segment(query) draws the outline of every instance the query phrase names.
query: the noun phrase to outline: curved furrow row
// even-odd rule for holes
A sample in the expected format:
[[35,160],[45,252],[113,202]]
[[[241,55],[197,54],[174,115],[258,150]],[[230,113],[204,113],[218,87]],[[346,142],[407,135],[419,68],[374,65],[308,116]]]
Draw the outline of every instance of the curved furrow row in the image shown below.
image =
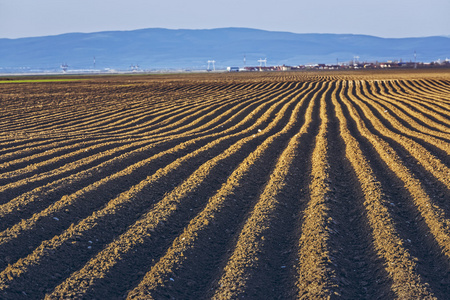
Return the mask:
[[[351,102],[345,97],[341,97],[348,108],[351,116],[354,120],[358,120],[357,124],[362,136],[368,139],[379,154],[381,158],[389,167],[392,172],[403,182],[404,186],[410,194],[411,198],[430,230],[445,255],[450,257],[450,219],[446,218],[444,211],[435,204],[425,190],[422,183],[416,177],[405,165],[395,150],[384,140],[371,132],[366,126],[361,115],[357,111],[353,104],[354,100]],[[351,99],[356,99],[351,91],[347,96]]]
[[[49,103],[49,107],[43,108],[33,109],[18,118],[16,122],[10,124],[10,127],[5,127],[4,130],[12,130],[16,129],[25,130],[36,128],[55,126],[60,124],[64,124],[64,122],[75,123],[81,118],[86,118],[86,110],[81,108],[75,109],[66,109],[62,111],[54,110],[60,108],[58,105],[50,105],[52,104],[51,100],[47,100]],[[105,108],[101,109],[100,115],[108,115],[112,113],[108,110],[115,110],[115,105],[108,107],[105,112]],[[95,106],[93,112],[88,113],[88,117],[98,115]]]
[[[49,193],[53,194],[59,190],[64,191],[69,189],[70,185],[81,184],[78,182],[88,180],[101,171],[105,171],[111,168],[114,170],[114,166],[121,162],[128,161],[134,157],[138,158],[137,163],[133,164],[126,168],[122,167],[122,162],[120,165],[123,171],[117,171],[110,179],[123,177],[142,168],[156,157],[151,157],[147,160],[141,156],[152,150],[157,144],[153,144],[126,153],[120,156],[115,157],[101,164],[70,176],[66,178],[52,182],[43,187],[36,188],[35,190],[25,193],[1,207],[3,212],[13,213],[18,207],[23,211],[23,206],[36,201],[40,201],[50,197]],[[171,149],[170,143],[162,142],[162,145],[169,150],[164,151],[156,150],[159,155],[173,154],[180,151],[186,151],[186,147],[200,145],[205,142],[231,134],[238,136],[236,133],[244,134],[247,132],[257,132],[257,128],[264,128],[263,124],[273,115],[275,110],[281,103],[275,98],[274,100],[262,103],[250,113],[242,116],[240,120],[238,115],[235,116],[236,120],[230,119],[237,124],[227,129],[219,132],[213,133],[211,135],[198,138],[188,138],[180,137],[174,140],[175,144],[181,144]],[[244,125],[249,127],[245,130],[239,130],[239,128],[245,128]],[[307,91],[313,87],[311,85],[304,90]],[[70,183],[69,187],[66,183]]]
[[0,88],[0,299],[209,299],[328,299],[446,299],[450,292],[450,161],[450,102],[448,73],[439,70],[311,71],[301,72],[258,72],[125,76],[93,76],[79,82],[6,84]]
[[411,81],[409,86],[404,89],[396,84],[399,82],[396,80],[390,80],[386,81],[382,81],[385,87],[384,92],[390,97],[394,100],[399,101],[403,101],[410,104],[412,103],[415,105],[411,107],[419,109],[423,114],[432,116],[437,113],[446,114],[446,112],[444,108],[440,106],[438,102],[434,99],[428,99],[418,93],[415,89],[415,81]]
[[101,151],[96,149],[104,147],[109,144],[114,147],[125,143],[123,139],[116,138],[114,139],[90,139],[83,139],[59,141],[48,145],[32,147],[26,150],[31,150],[29,151],[18,151],[11,153],[9,159],[0,164],[0,182],[4,179],[13,179],[13,177],[29,172],[32,172],[40,167],[38,166],[49,165],[45,170],[49,170],[51,165],[60,160],[63,161],[73,161],[83,153],[83,156],[87,156],[91,155],[92,150]]
[[[28,147],[25,151],[25,148],[23,152],[25,152],[24,155],[26,154],[28,156],[30,155],[30,151],[34,149],[35,148],[30,148]],[[57,146],[58,145],[53,144],[48,146],[53,148]],[[14,154],[14,153],[10,153],[9,156],[15,155]],[[250,99],[247,101],[249,102],[252,100]],[[67,143],[67,141],[63,142],[66,143]],[[43,153],[39,154],[42,155],[43,155]],[[196,129],[198,130],[197,127]]]
[[[165,126],[174,127],[178,127],[179,123],[184,121],[188,125],[190,120],[194,120],[197,122],[201,121],[196,118],[195,113],[196,114],[203,114],[199,109],[199,102],[207,110],[214,108],[210,105],[219,101],[211,96],[209,98],[211,103],[203,100],[197,100],[193,103],[189,104],[190,109],[194,109],[195,114],[192,114],[188,107],[177,107],[177,110],[169,109],[165,115],[155,111],[154,116],[151,120],[142,124],[132,130],[128,128],[123,129],[120,133],[120,129],[108,130],[106,134],[119,134],[119,133],[131,135],[132,134],[143,134],[147,135],[152,134],[151,128],[145,128],[149,125],[152,125],[154,129],[160,132],[167,131],[162,124],[168,124]],[[105,133],[99,124],[89,124],[90,126],[94,126],[95,130],[85,128],[87,124],[82,124],[84,129],[90,134],[101,133]],[[226,98],[220,97],[222,107],[226,102]],[[63,130],[69,132],[77,129],[68,127]],[[118,125],[116,124],[110,124],[110,120],[103,126],[109,126],[107,127]],[[199,98],[197,94],[195,99],[200,99],[206,98],[203,96]],[[235,101],[239,99],[232,99],[234,98],[227,97]],[[147,116],[148,117],[149,112],[144,112]],[[185,117],[183,119],[183,113]],[[165,122],[161,122],[162,119]]]
[[365,106],[378,121],[375,122],[379,125],[382,124],[388,131],[393,133],[398,136],[402,136],[401,140],[412,140],[405,142],[410,145],[408,146],[419,145],[422,152],[425,150],[435,156],[434,160],[438,159],[440,164],[446,166],[447,169],[450,165],[450,143],[449,145],[450,139],[439,139],[434,136],[416,130],[420,125],[415,123],[389,103],[380,102],[371,95],[363,85],[361,89],[356,91],[358,99],[362,101]]
[[[17,139],[19,138],[13,133],[5,135],[0,143],[0,158],[4,155],[9,152],[13,152],[17,150],[21,150],[38,145],[43,145],[48,144],[55,141],[61,141],[65,139],[62,137],[57,138],[53,139],[49,138],[42,138],[38,139],[34,138],[29,140],[27,139]],[[15,135],[16,138],[11,137]]]
[[[112,109],[112,111],[116,110],[117,108],[118,107],[122,107],[126,106],[125,101],[129,99],[123,99],[125,100],[123,105],[117,106],[117,105],[108,106],[105,112],[105,108],[102,108],[101,111],[103,111],[102,115],[108,116],[109,113],[107,111]],[[70,116],[66,116],[70,123],[75,123],[77,118],[76,118],[72,115],[73,116],[68,115]],[[84,117],[84,112],[76,111],[69,112],[70,110],[65,113],[70,112],[72,114],[75,114],[80,115]],[[61,115],[60,117],[56,119],[59,124],[61,121]],[[46,119],[47,123],[49,122],[48,118]],[[98,113],[96,113],[93,115],[98,115]],[[53,108],[53,106],[52,106],[48,108]],[[45,126],[50,126],[48,125],[47,125]]]
[[[320,100],[320,116],[321,123],[319,131],[315,141],[315,147],[311,159],[311,176],[309,186],[309,200],[306,208],[303,214],[303,219],[299,244],[299,248],[298,261],[299,259],[297,284],[298,290],[298,298],[325,298],[330,297],[336,292],[337,287],[334,282],[335,272],[331,266],[330,251],[328,242],[329,238],[329,231],[326,229],[329,216],[328,214],[330,197],[330,176],[327,133],[329,121],[326,104],[325,97],[330,95],[324,94]],[[330,83],[327,91],[333,86]]]
[[327,215],[326,224],[321,226],[323,231],[322,235],[327,236],[328,261],[321,262],[326,269],[321,271],[323,275],[327,272],[333,275],[328,281],[323,280],[322,286],[327,281],[328,286],[334,288],[329,290],[332,298],[337,296],[347,299],[385,298],[392,295],[390,278],[384,267],[384,263],[373,246],[372,230],[369,224],[363,203],[364,195],[356,173],[346,156],[347,147],[341,132],[341,127],[347,124],[340,124],[334,102],[346,87],[346,81],[337,80],[336,87],[326,100],[328,129],[326,135],[328,170],[324,184],[327,190],[326,206],[319,206]]
[[[163,120],[171,120],[171,118],[191,109],[196,107],[198,105],[197,101],[193,100],[191,102],[179,103],[175,103],[170,106],[161,108],[152,106],[151,110],[145,110],[136,115],[132,112],[126,111],[127,117],[122,116],[118,116],[116,121],[112,122],[114,120],[106,120],[96,126],[95,125],[95,130],[91,130],[89,134],[102,133],[117,134],[130,132],[130,126],[137,126],[147,128],[151,125],[154,126]],[[204,102],[207,106],[209,103],[213,104],[216,102],[210,100]],[[127,108],[123,109],[127,111]]]
[[[230,133],[241,127],[250,121],[253,114],[248,115],[242,122],[240,122],[235,126],[223,132],[219,132],[205,137],[206,138],[220,138],[224,141],[224,137],[232,138],[233,137],[237,137],[244,134],[248,134],[252,132],[257,132],[258,127],[263,128],[262,124],[264,124],[273,113],[274,109],[281,103],[274,102],[278,105],[273,106],[265,111],[262,118],[258,119],[254,124],[242,131],[238,131],[230,135]],[[185,146],[190,144],[194,145],[200,143],[202,139],[195,139],[189,140],[181,146]],[[155,145],[151,145],[135,151],[136,152],[145,152],[151,149]],[[170,148],[162,153],[155,152],[159,155],[173,152]],[[129,167],[124,169],[126,174],[131,170],[136,169],[136,167]],[[137,165],[145,165],[146,160],[142,161],[138,161]],[[259,110],[263,109],[267,105],[263,104]],[[254,110],[254,114],[258,116],[258,110]],[[155,158],[149,157],[150,161]],[[121,173],[113,175],[116,177]],[[181,149],[184,147],[176,147]],[[123,147],[128,147],[128,144]],[[120,150],[119,148],[115,150]],[[120,160],[114,159],[116,161]]]
[[[271,147],[275,140],[281,136],[286,135],[286,131],[296,123],[297,119],[295,113],[291,113],[290,121],[283,130],[279,131],[265,139],[263,143],[244,160],[227,179],[226,184],[223,184],[221,189],[209,200],[207,205],[202,212],[193,219],[185,230],[186,235],[191,236],[187,238],[180,237],[175,240],[175,245],[181,247],[186,246],[188,251],[195,239],[196,235],[201,235],[202,231],[208,228],[207,225],[212,222],[216,223],[214,216],[222,209],[227,206],[228,201],[234,200],[236,190],[239,186],[245,184],[239,179],[245,176],[251,176],[247,173],[252,169],[253,162],[255,162],[268,151],[267,147]],[[175,264],[174,268],[183,262],[183,259],[179,260],[171,261],[170,258],[174,254],[171,247],[165,256],[160,260],[160,264]],[[89,265],[89,274],[95,273],[90,270],[97,263]],[[160,274],[165,280],[170,281],[167,277],[167,273]],[[302,103],[298,103],[294,112],[298,112],[299,108]],[[289,114],[287,109],[279,114]],[[239,202],[235,203],[231,202],[228,206],[231,205],[236,206]],[[240,202],[248,200],[244,196]],[[71,280],[64,284],[73,284]],[[177,241],[181,241],[181,245],[177,245]],[[156,265],[156,270],[162,270]],[[84,272],[77,275],[81,277]],[[78,281],[75,276],[73,280]],[[130,238],[128,235],[123,238]],[[238,206],[233,209],[239,209]],[[258,169],[252,170],[257,172]]]
[[[432,79],[421,82],[422,84],[427,86],[428,90],[432,93],[436,93],[440,94],[444,93],[447,96],[450,91],[450,82],[444,80],[438,79]],[[449,103],[450,99],[448,99],[445,103]]]
[[420,100],[413,100],[409,97],[403,98],[396,98],[392,96],[388,93],[384,92],[384,88],[380,88],[381,92],[380,93],[381,96],[388,101],[393,101],[397,105],[401,107],[410,114],[416,118],[421,120],[425,124],[432,129],[442,132],[446,134],[450,133],[449,127],[445,125],[446,123],[434,118],[434,113],[429,111],[425,112],[423,111],[423,107],[420,103]]
[[[450,292],[441,282],[449,281],[450,277],[446,270],[448,266],[447,258],[443,255],[441,247],[437,243],[420,214],[411,197],[411,194],[405,186],[403,181],[394,173],[370,141],[359,134],[356,123],[350,115],[348,109],[345,113],[346,117],[352,125],[351,132],[361,145],[361,149],[369,162],[376,177],[381,183],[381,187],[385,193],[389,209],[399,235],[404,242],[403,245],[412,256],[416,257],[416,270],[427,284],[429,284],[433,292],[440,298]],[[417,174],[421,174],[424,170],[417,173],[415,162],[411,164],[409,161],[413,158],[404,152],[401,146],[397,145],[392,139],[388,139],[389,142],[403,159],[407,166]],[[420,179],[430,196],[436,200],[433,185],[436,183],[430,183],[428,179],[424,178],[422,174]],[[362,122],[370,124],[366,117],[359,111]],[[343,104],[343,108],[345,111],[347,106]],[[430,184],[433,186],[433,189],[429,190]],[[352,92],[346,92],[347,96]],[[440,204],[444,204],[441,200]]]
[[[410,85],[409,85],[414,92],[416,92],[426,99],[430,98],[438,102],[438,103],[443,102],[440,104],[445,104],[443,103],[449,104],[448,90],[441,90],[442,87],[443,86],[435,83],[431,85],[430,84],[430,80],[415,80],[414,83],[410,83]],[[445,83],[444,86],[445,88]]]
[[[419,125],[412,122],[407,125],[404,121],[408,120],[407,116],[405,116],[394,107],[388,103],[383,103],[386,107],[379,105],[377,99],[373,97],[364,84],[360,85],[355,85],[357,98],[362,101],[365,109],[371,110],[371,116],[378,121],[376,121],[377,128],[382,124],[381,128],[386,129],[391,132],[395,132],[396,136],[403,140],[408,139],[412,139],[415,141],[420,141],[421,146],[428,145],[433,145],[444,153],[444,157],[450,155],[450,145],[446,138],[440,139],[434,138],[433,136],[416,131],[414,126],[409,125]],[[390,111],[386,110],[388,107]],[[399,115],[395,114],[399,112]]]
[[[416,266],[415,260],[403,245],[404,241],[401,240],[396,230],[394,222],[389,212],[388,202],[379,181],[376,177],[371,167],[369,162],[362,152],[360,144],[350,132],[348,128],[348,121],[343,112],[342,107],[335,96],[332,99],[340,125],[340,132],[345,144],[345,154],[356,174],[364,196],[363,202],[374,242],[374,246],[376,250],[386,263],[385,268],[392,281],[392,289],[398,297],[408,299],[430,297],[431,292],[426,284],[422,282],[420,277],[415,270]],[[346,94],[343,89],[337,97],[342,101],[348,103]],[[351,116],[356,123],[359,130],[362,129],[357,115],[353,112]],[[411,284],[407,286],[404,284],[405,280]]]
[[[70,157],[73,159],[78,156],[80,151],[83,155],[88,157],[79,161],[76,160],[62,167],[61,165],[57,165],[58,169],[56,172],[52,170],[47,172],[53,177],[64,173],[66,169],[71,170],[75,170],[73,166],[81,167],[90,163],[98,157],[107,158],[107,152],[100,152],[93,156],[91,154],[92,149],[108,146],[108,147],[115,146],[116,148],[110,150],[111,154],[109,156],[113,154],[119,154],[124,151],[122,148],[131,150],[136,147],[134,143],[128,144],[124,147],[118,147],[117,143],[112,142],[105,144],[99,143],[93,146],[89,147],[60,156],[37,163],[33,165],[28,165],[22,169],[16,169],[15,171],[2,174],[2,176],[9,179],[9,181],[14,180],[13,177],[14,177],[25,172],[29,173],[38,170],[44,166],[48,168],[57,161],[64,161],[66,157]],[[46,177],[46,173],[41,173],[39,177],[32,178],[32,181],[42,180],[43,177]],[[208,132],[208,130],[202,126],[197,125],[196,131]],[[6,188],[14,188],[24,183],[17,181],[12,185],[10,185]],[[21,180],[28,184],[32,182],[28,178]],[[51,155],[52,153],[48,153],[45,155]],[[188,134],[188,132],[184,132],[183,134]],[[57,151],[49,151],[53,152]]]
[[18,170],[9,172],[3,174],[5,178],[1,181],[4,185],[0,186],[0,191],[4,196],[2,204],[10,199],[11,195],[15,196],[31,189],[38,188],[45,185],[50,182],[58,180],[91,168],[115,157],[120,156],[139,147],[144,147],[150,143],[142,143],[130,144],[123,142],[111,142],[92,145],[45,161],[41,163],[36,163]]
[[[123,111],[118,113],[114,110],[114,114],[118,114],[116,123],[111,119],[101,122],[106,122],[107,126],[104,128],[111,127],[111,129],[106,131],[97,124],[90,124],[98,121],[98,116],[92,116],[92,121],[87,122],[85,117],[78,131],[75,127],[70,127],[71,124],[65,124],[65,126],[59,128],[51,134],[56,134],[60,135],[62,134],[71,135],[74,131],[78,134],[88,134],[92,136],[95,134],[104,136],[113,134],[119,138],[119,129],[125,125],[119,125],[128,118],[132,120],[127,123],[128,127],[120,130],[120,133],[131,135],[138,129],[132,126],[139,126],[138,128],[145,128],[151,125],[155,128],[158,121],[163,120],[170,115],[175,116],[179,113],[183,113],[185,109],[181,108],[174,111],[175,106],[162,111],[157,108],[153,108],[152,110],[146,110],[142,111],[142,106],[139,110],[139,114],[133,113],[133,111],[126,108],[120,109],[121,111],[125,110],[126,116]],[[94,126],[96,129],[90,129]],[[166,115],[162,114],[166,111]]]
[[[81,128],[89,132],[89,131],[86,127],[91,127],[96,130],[98,125],[99,126],[106,123],[106,125],[112,122],[119,120],[123,117],[124,113],[133,113],[133,110],[125,110],[124,112],[125,104],[121,107],[113,107],[109,108],[106,112],[103,108],[100,113],[89,114],[87,117],[85,113],[78,113],[78,116],[76,118],[72,116],[65,116],[58,118],[55,124],[50,123],[47,121],[39,126],[33,127],[31,131],[29,128],[28,132],[32,133],[36,131],[37,132],[44,130],[59,130],[63,129],[76,130]],[[178,111],[183,112],[183,110],[181,109]],[[62,122],[61,119],[66,119]],[[195,106],[195,104],[190,107]],[[140,108],[134,109],[136,110]]]
[[[216,166],[220,161],[238,152],[239,149],[253,140],[262,138],[268,132],[281,120],[282,116],[278,115],[273,122],[260,133],[255,135],[251,135],[237,142],[236,146],[231,147],[226,151],[211,160],[198,169],[182,184],[171,193],[158,202],[153,210],[163,209],[169,215],[174,212],[171,208],[172,206],[171,202],[174,197],[178,198],[195,189],[197,185],[203,182],[197,177],[203,178],[207,176],[212,167]],[[87,230],[96,224],[91,222],[99,217],[106,215],[114,214],[116,205],[106,205],[104,209],[88,218],[86,221],[82,221],[76,228],[72,228],[65,234],[74,237],[75,232],[81,230]],[[29,257],[18,261],[15,265],[7,269],[2,273],[7,277],[1,277],[9,282],[7,274],[11,273],[18,275],[22,274],[29,262],[33,261],[32,257],[39,253],[39,256],[46,256],[47,252],[45,248],[39,247]],[[124,193],[115,200],[112,200],[111,203],[118,203],[131,201],[130,193],[132,194],[137,192],[132,190]],[[148,181],[157,180],[162,175],[157,173],[154,175],[150,176],[148,180],[144,180],[140,186],[137,186],[138,190],[143,188],[149,184]],[[166,169],[178,168],[180,163],[176,161],[172,164],[167,166]],[[49,241],[50,244],[57,242],[61,247],[60,238]],[[287,110],[290,105],[284,105],[283,111]],[[141,224],[146,219],[143,219],[136,224]],[[67,202],[70,202],[70,199],[63,199]],[[141,227],[136,225],[139,231]],[[17,273],[16,270],[22,270]],[[198,156],[195,152],[193,155]],[[92,225],[87,226],[88,223]]]
[[[442,94],[438,95],[434,94],[429,91],[426,93],[431,96],[426,97],[417,93],[410,87],[414,87],[415,85],[413,82],[409,88],[405,86],[405,80],[397,80],[392,83],[393,88],[399,90],[398,94],[404,96],[411,96],[412,93],[415,96],[420,96],[421,102],[426,103],[432,105],[437,108],[439,112],[445,115],[450,116],[448,113],[449,105],[444,101],[449,99],[447,95]],[[414,82],[417,83],[417,81]]]
[[436,96],[436,98],[432,98],[434,102],[440,105],[444,106],[448,106],[450,103],[450,98],[448,95],[449,90],[445,90],[446,84],[441,81],[437,80],[430,79],[428,80],[416,80],[413,82],[406,80],[402,80],[398,82],[399,86],[403,87],[403,89],[408,91],[413,92],[415,87],[422,86],[426,89],[425,94],[421,94],[424,100],[431,96]]
[[414,94],[402,95],[402,93],[393,92],[393,89],[395,89],[395,82],[389,81],[386,83],[388,91],[394,99],[404,99],[404,101],[408,101],[410,103],[414,103],[414,107],[416,107],[425,115],[435,119],[441,122],[445,125],[450,115],[447,109],[438,105],[435,100],[431,99],[427,101],[422,97],[417,96]]
[[[162,295],[161,288],[170,283],[172,277],[179,278],[175,275],[189,268],[183,265],[189,264],[189,260],[198,260],[194,250],[203,247],[211,242],[201,240],[212,235],[207,233],[210,228],[209,224],[214,223],[216,227],[218,220],[227,220],[219,214],[232,209],[226,206],[238,204],[230,202],[236,195],[236,190],[246,182],[242,182],[245,177],[256,171],[254,164],[259,165],[258,161],[278,139],[292,131],[293,128],[298,126],[298,113],[304,113],[300,109],[305,101],[311,96],[303,95],[292,114],[289,123],[280,131],[270,137],[239,165],[219,191],[209,200],[207,205],[202,212],[195,217],[184,230],[182,234],[177,237],[165,254],[151,269],[140,283],[127,297],[132,298],[142,298],[152,294],[155,299]],[[239,235],[238,241],[235,250],[224,269],[225,271],[218,283],[219,287],[216,291],[214,298],[235,298],[244,292],[243,289],[250,278],[251,269],[256,268],[257,262],[256,255],[261,251],[262,243],[261,237],[266,234],[270,224],[265,222],[273,218],[277,205],[272,197],[279,193],[288,170],[281,170],[281,167],[288,167],[294,157],[286,158],[286,156],[291,155],[301,135],[305,134],[310,125],[312,111],[317,104],[314,98],[317,93],[323,92],[325,85],[320,90],[315,91],[307,109],[304,126],[291,138],[287,148],[282,152],[277,165],[271,173],[269,182],[264,189]],[[248,201],[242,195],[239,207],[233,208],[235,210]],[[238,213],[233,211],[226,214],[230,216]],[[194,274],[190,274],[189,278],[195,278]],[[208,286],[211,282],[206,282],[203,286]]]
[[[397,101],[402,101],[410,104],[418,105],[417,109],[419,109],[426,114],[430,114],[432,115],[435,111],[444,112],[443,108],[439,104],[436,100],[425,97],[416,91],[415,85],[418,81],[413,80],[405,82],[403,79],[402,82],[405,86],[404,89],[402,86],[398,86],[396,80],[383,80],[379,82],[382,87],[380,91],[385,93],[385,96],[389,97]],[[411,105],[411,107],[415,108],[415,106]]]
[[165,108],[154,107],[150,110],[144,109],[142,105],[136,108],[124,106],[125,107],[114,109],[107,114],[93,115],[88,118],[85,116],[80,117],[79,120],[72,120],[66,124],[64,124],[64,127],[59,126],[55,129],[61,132],[70,132],[73,130],[85,132],[91,134],[102,133],[106,130],[107,132],[111,131],[113,132],[126,127],[127,126],[136,126],[136,124],[142,124],[147,125],[149,119],[152,120],[161,116],[160,118],[165,118],[164,113],[176,114],[175,108],[181,113],[185,107],[179,109],[179,105],[174,104],[170,107],[163,107]]
[[375,116],[365,103],[362,103],[359,98],[362,97],[359,85],[356,84],[353,92],[349,94],[349,96],[355,106],[358,106],[361,110],[361,114],[365,116],[369,121],[371,123],[366,126],[375,128],[382,136],[392,139],[404,147],[407,152],[417,160],[420,165],[439,181],[450,191],[450,167],[448,167],[421,145],[413,140],[404,135],[399,134],[390,130]]
[[202,110],[198,105],[186,110],[181,110],[178,112],[169,112],[172,116],[167,118],[167,116],[156,116],[142,123],[133,125],[135,127],[130,131],[130,126],[123,128],[125,129],[120,128],[112,130],[105,130],[101,129],[91,133],[94,134],[98,133],[101,134],[125,136],[137,136],[135,135],[150,136],[163,134],[168,135],[173,134],[180,130],[183,131],[191,127],[195,130],[198,124],[200,124],[206,120],[211,116],[217,115],[218,112],[224,112],[229,108],[240,103],[241,102],[235,100],[228,102],[224,99],[223,103],[206,104]]
[[[321,123],[319,131],[315,141],[315,147],[311,159],[311,176],[309,186],[309,201],[303,215],[303,219],[301,230],[301,236],[299,241],[298,272],[297,286],[298,288],[298,298],[328,298],[334,295],[339,295],[336,283],[335,275],[330,254],[329,233],[327,226],[330,221],[329,214],[329,207],[331,187],[330,173],[327,132],[329,129],[329,116],[327,116],[327,110],[325,96],[331,97],[325,93],[320,100],[320,117]],[[328,89],[332,88],[330,83]]]
[[[138,134],[142,133],[149,134],[153,134],[160,132],[166,135],[178,133],[176,131],[180,129],[185,130],[185,128],[193,128],[192,131],[198,131],[198,124],[200,124],[206,120],[212,115],[216,112],[214,110],[208,113],[200,111],[196,111],[194,114],[192,113],[188,116],[176,122],[170,122],[170,120],[164,120],[163,124],[169,124],[167,128],[162,127],[158,128],[153,131],[147,132],[147,130],[137,129],[136,132],[129,132],[129,134],[137,133]],[[250,102],[252,98],[248,98],[253,96],[258,99],[260,96],[267,97],[267,93],[262,93],[255,95],[243,96],[243,98]],[[276,97],[282,93],[286,93],[286,89],[280,89],[282,90],[277,90],[270,94],[270,97]],[[223,111],[227,106],[221,104],[217,109],[217,111],[221,110]],[[176,126],[177,125],[176,129],[168,130],[168,128]],[[242,99],[238,99],[235,103],[242,102]],[[228,104],[228,108],[229,108],[234,104]],[[184,126],[179,126],[179,124],[184,124]],[[201,117],[196,117],[198,115]]]
[[68,146],[72,143],[78,144],[84,140],[80,138],[76,140],[68,140],[64,138],[60,137],[50,138],[46,139],[42,138],[36,139],[21,139],[20,141],[17,139],[8,143],[0,152],[0,162],[2,165],[7,162],[16,160],[21,159],[28,156],[32,156],[49,150],[55,147],[63,147]]
[[[138,131],[142,127],[151,134],[152,131],[165,131],[164,125],[171,127],[177,127],[180,122],[188,123],[190,120],[194,120],[198,115],[202,115],[205,112],[210,111],[220,106],[224,106],[228,103],[235,103],[237,99],[230,98],[228,99],[223,99],[220,104],[213,96],[206,97],[206,95],[199,95],[198,99],[203,99],[203,101],[199,100],[193,101],[186,107],[171,109],[167,109],[167,114],[161,114],[149,111],[150,112],[142,112],[141,115],[145,115],[154,114],[153,118],[150,120],[137,125],[137,127],[130,131],[126,123],[122,126],[117,126],[120,121],[122,113],[118,113],[117,122],[110,123],[110,120],[105,120],[98,124],[93,124],[95,130],[89,130],[89,134],[104,133],[106,127],[111,129],[105,131],[109,134],[133,134]],[[85,124],[80,124],[85,131]],[[125,112],[128,116],[131,113]]]
[[[205,167],[207,171],[209,164],[207,164],[202,168],[198,170],[202,170],[202,172],[205,172]],[[247,138],[243,141],[248,142],[245,140],[252,139],[253,139],[253,137],[248,137],[250,138]],[[196,180],[196,176],[191,176],[192,180]],[[225,152],[231,152],[229,151],[233,152],[234,151],[229,150]],[[189,185],[190,189],[192,187],[193,189],[193,186]],[[237,143],[241,145],[242,145],[242,142]],[[285,105],[284,109],[288,108]],[[278,120],[281,117],[277,117]],[[196,173],[200,172],[201,171],[197,171]],[[83,228],[83,227],[84,226],[80,227]],[[214,161],[216,160],[215,158]],[[231,153],[227,153],[229,154]],[[185,186],[184,184],[183,186]]]
[[370,95],[371,99],[371,103],[382,105],[385,109],[380,110],[385,113],[387,113],[388,117],[391,117],[390,112],[393,112],[395,116],[397,116],[395,123],[397,124],[402,123],[402,126],[398,126],[401,128],[407,126],[411,130],[421,132],[425,134],[438,144],[440,144],[443,142],[437,142],[433,137],[437,137],[446,140],[450,140],[450,135],[438,130],[429,127],[426,120],[420,120],[424,116],[413,111],[409,110],[408,106],[403,106],[393,102],[379,94],[373,92],[374,90],[373,83],[370,83],[369,88],[365,85],[363,85],[363,90],[366,95]]

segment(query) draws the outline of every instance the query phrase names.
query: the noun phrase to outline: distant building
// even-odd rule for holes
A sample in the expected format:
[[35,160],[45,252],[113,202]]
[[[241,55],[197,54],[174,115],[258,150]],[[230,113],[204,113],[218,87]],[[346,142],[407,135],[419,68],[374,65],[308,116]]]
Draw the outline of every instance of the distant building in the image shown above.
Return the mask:
[[227,71],[230,72],[239,72],[239,67],[227,67]]

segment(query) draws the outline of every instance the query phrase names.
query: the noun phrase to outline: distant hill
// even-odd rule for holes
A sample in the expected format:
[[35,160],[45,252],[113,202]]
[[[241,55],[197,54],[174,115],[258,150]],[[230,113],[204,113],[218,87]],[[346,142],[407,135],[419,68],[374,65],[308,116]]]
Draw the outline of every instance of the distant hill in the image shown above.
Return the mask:
[[62,63],[67,63],[70,69],[93,69],[95,56],[95,69],[129,69],[131,65],[139,65],[141,69],[183,68],[200,69],[206,68],[208,60],[216,60],[216,68],[224,68],[228,66],[243,66],[243,59],[245,54],[247,67],[258,65],[257,59],[267,58],[267,65],[295,65],[313,63],[324,63],[347,62],[359,55],[359,61],[414,60],[414,50],[417,54],[417,60],[426,62],[450,57],[450,37],[400,38],[382,38],[364,35],[338,34],[299,34],[284,32],[276,32],[243,28],[227,28],[204,30],[174,30],[153,28],[130,31],[116,31],[89,33],[72,33],[53,36],[12,39],[0,39],[0,72],[10,69],[58,69]]

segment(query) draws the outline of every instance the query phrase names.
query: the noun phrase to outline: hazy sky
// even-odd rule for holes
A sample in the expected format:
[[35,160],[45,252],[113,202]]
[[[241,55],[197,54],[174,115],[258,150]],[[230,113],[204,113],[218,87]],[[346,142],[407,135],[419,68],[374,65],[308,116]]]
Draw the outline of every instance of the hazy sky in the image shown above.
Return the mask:
[[450,35],[450,0],[378,0],[372,1],[354,0],[192,0],[0,0],[0,38],[11,38],[50,35],[72,32],[91,32],[111,30],[129,30],[155,27],[177,29],[202,29],[226,27],[245,27],[277,31],[286,31],[298,33],[342,33],[365,34],[383,37],[415,37],[439,35]]

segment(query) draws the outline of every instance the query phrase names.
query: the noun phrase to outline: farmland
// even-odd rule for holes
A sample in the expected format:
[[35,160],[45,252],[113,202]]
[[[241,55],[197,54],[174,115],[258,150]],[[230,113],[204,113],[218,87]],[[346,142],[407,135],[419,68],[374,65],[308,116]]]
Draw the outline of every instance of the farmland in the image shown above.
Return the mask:
[[111,76],[86,77],[71,81],[48,80],[7,82],[0,84],[0,299],[55,299],[68,298],[91,299],[311,299],[340,297],[358,299],[446,299],[450,293],[450,71],[410,71],[260,73]]

